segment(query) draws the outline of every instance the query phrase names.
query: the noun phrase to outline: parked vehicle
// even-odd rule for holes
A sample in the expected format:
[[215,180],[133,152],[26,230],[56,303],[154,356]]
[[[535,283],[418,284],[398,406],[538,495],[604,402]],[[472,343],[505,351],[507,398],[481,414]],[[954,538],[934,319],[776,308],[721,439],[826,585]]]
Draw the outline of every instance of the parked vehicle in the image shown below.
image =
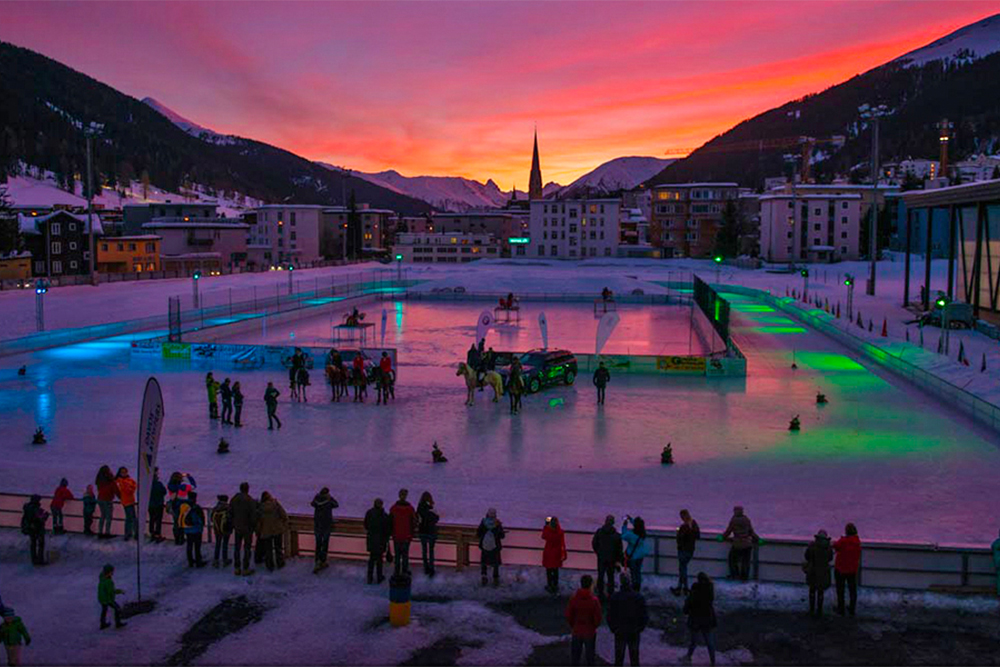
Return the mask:
[[[537,349],[521,354],[519,358],[522,365],[525,386],[527,393],[536,393],[544,387],[560,384],[570,385],[574,383],[578,369],[577,359],[570,351],[561,349],[551,350],[543,350]],[[512,357],[512,353],[498,353],[498,371],[503,376],[505,388],[508,382],[510,361]]]

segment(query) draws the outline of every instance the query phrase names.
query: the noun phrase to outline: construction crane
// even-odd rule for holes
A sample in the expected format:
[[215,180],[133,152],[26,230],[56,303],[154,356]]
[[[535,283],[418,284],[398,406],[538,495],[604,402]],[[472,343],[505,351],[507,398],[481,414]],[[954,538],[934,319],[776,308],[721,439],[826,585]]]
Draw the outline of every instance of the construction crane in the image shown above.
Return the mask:
[[802,178],[804,182],[810,180],[810,165],[813,151],[817,145],[830,145],[840,149],[846,142],[846,137],[842,135],[834,135],[820,138],[799,135],[793,136],[730,142],[713,145],[704,145],[700,147],[677,147],[668,149],[664,154],[686,156],[697,150],[702,153],[709,153],[786,150],[792,148],[799,148],[802,158]]

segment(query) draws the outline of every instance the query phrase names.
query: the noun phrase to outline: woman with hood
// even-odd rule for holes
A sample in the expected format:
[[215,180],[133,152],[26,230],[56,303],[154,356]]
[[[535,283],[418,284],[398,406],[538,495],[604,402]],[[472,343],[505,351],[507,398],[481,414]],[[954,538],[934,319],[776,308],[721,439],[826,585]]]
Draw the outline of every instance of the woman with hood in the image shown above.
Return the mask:
[[643,560],[650,552],[644,521],[641,517],[626,517],[621,530],[621,537],[627,545],[624,553],[630,573],[631,582],[635,591],[641,590]]
[[277,500],[266,491],[262,493],[258,509],[258,521],[257,530],[262,547],[266,566],[269,571],[283,568],[285,564],[282,540],[288,529],[288,517],[286,512]]
[[803,569],[806,575],[806,582],[809,587],[809,597],[810,615],[822,617],[825,590],[829,588],[831,583],[830,564],[833,558],[833,550],[828,536],[825,530],[820,530],[806,549]]
[[481,583],[484,587],[488,582],[487,571],[492,566],[493,587],[499,586],[499,567],[501,563],[502,540],[506,536],[501,522],[497,518],[497,512],[495,508],[490,508],[478,527],[477,534],[481,556]]
[[98,528],[99,539],[108,539],[112,537],[111,532],[113,513],[113,502],[119,492],[115,477],[109,466],[105,465],[99,469],[95,481],[97,489],[97,502],[100,513]]
[[548,517],[542,531],[541,537],[545,544],[543,551],[542,563],[546,571],[547,582],[546,591],[553,595],[558,594],[559,584],[559,570],[567,558],[567,551],[565,537],[565,533],[561,527],[557,517]]

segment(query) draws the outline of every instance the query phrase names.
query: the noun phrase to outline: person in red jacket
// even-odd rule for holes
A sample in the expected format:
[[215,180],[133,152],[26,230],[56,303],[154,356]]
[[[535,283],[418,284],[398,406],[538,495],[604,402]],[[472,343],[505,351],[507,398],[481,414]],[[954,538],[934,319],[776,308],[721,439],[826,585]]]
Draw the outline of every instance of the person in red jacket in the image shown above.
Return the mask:
[[565,534],[560,525],[557,517],[548,517],[541,536],[545,544],[542,561],[543,566],[546,570],[547,582],[546,590],[553,595],[558,594],[559,570],[567,557]]
[[395,566],[394,571],[396,575],[405,574],[410,575],[409,560],[409,554],[410,544],[416,531],[417,519],[415,508],[407,501],[408,489],[399,489],[399,499],[390,510],[391,533],[396,553]]
[[113,512],[113,502],[119,492],[116,480],[109,466],[105,465],[100,468],[95,480],[97,488],[97,501],[100,512],[98,527],[99,539],[108,539],[112,538],[111,532]]
[[570,600],[565,611],[565,615],[572,632],[571,649],[571,659],[572,665],[579,665],[582,651],[586,649],[585,655],[586,665],[595,665],[596,643],[596,634],[602,619],[602,611],[600,601],[592,592],[593,578],[589,575],[583,575],[580,581],[580,588]]
[[63,522],[63,511],[66,501],[74,499],[72,492],[68,487],[68,479],[62,478],[59,486],[55,491],[50,506],[52,518],[53,534],[61,534],[65,533]]
[[861,551],[861,544],[858,536],[857,529],[853,523],[848,523],[845,528],[845,536],[834,542],[833,547],[835,554],[834,570],[837,595],[837,613],[843,617],[845,610],[845,583],[849,591],[850,600],[848,611],[851,616],[855,616],[857,596],[857,575],[860,567]]

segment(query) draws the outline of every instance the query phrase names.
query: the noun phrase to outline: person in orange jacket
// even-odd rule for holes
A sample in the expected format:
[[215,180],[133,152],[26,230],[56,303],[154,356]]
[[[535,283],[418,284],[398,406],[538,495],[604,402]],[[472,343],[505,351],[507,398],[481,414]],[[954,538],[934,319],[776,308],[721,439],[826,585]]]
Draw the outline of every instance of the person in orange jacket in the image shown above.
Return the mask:
[[542,560],[543,566],[546,570],[547,582],[546,590],[553,595],[558,594],[559,570],[567,558],[567,551],[565,537],[565,533],[561,527],[557,517],[549,517],[546,522],[541,535],[542,539],[545,543]]
[[63,510],[66,501],[74,499],[73,493],[69,488],[67,478],[61,479],[59,487],[55,491],[50,506],[52,518],[53,534],[61,534],[65,533],[63,521]]
[[580,665],[581,654],[586,649],[585,659],[587,665],[595,665],[596,641],[597,630],[602,620],[602,609],[599,599],[592,593],[593,579],[590,575],[582,575],[580,582],[580,588],[569,601],[564,614],[572,632],[571,647],[571,665]]
[[120,467],[116,476],[116,483],[118,490],[118,494],[125,513],[125,530],[124,538],[126,541],[130,539],[138,539],[138,533],[136,509],[136,494],[137,484],[129,475],[127,468]]

